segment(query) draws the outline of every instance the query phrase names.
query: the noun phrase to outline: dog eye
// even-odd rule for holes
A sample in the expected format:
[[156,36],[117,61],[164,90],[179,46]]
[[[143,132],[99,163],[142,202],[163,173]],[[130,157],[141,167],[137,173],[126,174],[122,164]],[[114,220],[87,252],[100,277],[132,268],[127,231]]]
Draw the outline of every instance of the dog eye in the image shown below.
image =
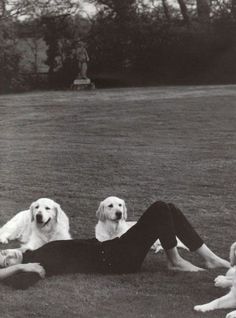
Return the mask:
[[119,204],[120,208],[122,205],[123,204]]
[[108,205],[109,208],[112,208],[113,206],[113,204]]
[[50,210],[50,208],[49,207],[45,207],[46,210]]
[[38,205],[34,207],[36,208],[34,209],[38,209],[39,207],[39,205]]

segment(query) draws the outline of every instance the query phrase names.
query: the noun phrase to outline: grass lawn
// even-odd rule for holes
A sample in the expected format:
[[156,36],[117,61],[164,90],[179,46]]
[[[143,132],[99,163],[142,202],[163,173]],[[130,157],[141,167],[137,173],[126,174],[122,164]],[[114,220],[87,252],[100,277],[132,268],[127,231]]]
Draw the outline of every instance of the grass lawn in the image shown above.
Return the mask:
[[[59,202],[70,218],[71,232],[74,237],[93,237],[96,221],[95,212],[100,201],[110,195],[118,195],[127,201],[129,220],[136,220],[148,205],[157,199],[173,202],[182,209],[211,248],[223,257],[228,258],[230,244],[235,240],[235,223],[236,187],[235,183],[236,145],[236,86],[197,86],[193,87],[170,87],[97,90],[88,92],[40,92],[12,95],[0,95],[0,195],[1,199],[0,220],[1,226],[18,211],[28,208],[31,202],[40,197],[49,197]],[[203,314],[193,312],[193,306],[223,295],[224,291],[213,287],[213,277],[226,271],[222,270],[207,271],[199,273],[173,273],[166,270],[164,253],[154,254],[150,252],[139,274],[123,275],[71,275],[47,279],[25,291],[16,291],[0,284],[1,318],[43,317],[90,318],[179,318],[224,317],[229,310],[224,310]],[[180,251],[186,258],[201,266],[201,260],[190,253]]]

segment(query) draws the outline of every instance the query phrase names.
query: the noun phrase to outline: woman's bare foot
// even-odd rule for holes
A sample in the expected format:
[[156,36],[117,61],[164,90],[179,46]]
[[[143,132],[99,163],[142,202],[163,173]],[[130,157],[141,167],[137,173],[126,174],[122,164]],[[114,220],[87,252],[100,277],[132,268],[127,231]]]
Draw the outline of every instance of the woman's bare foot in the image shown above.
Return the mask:
[[193,272],[204,271],[204,269],[196,266],[191,263],[187,261],[182,258],[180,258],[174,262],[169,260],[168,259],[167,266],[169,270],[178,271],[188,271]]
[[182,258],[178,252],[177,248],[175,247],[168,250],[165,250],[167,258],[167,265],[168,269],[175,271],[186,271],[195,272],[201,271],[205,270],[201,268],[196,266]]
[[203,244],[200,248],[195,251],[203,258],[205,262],[205,266],[209,269],[219,268],[223,267],[226,268],[230,268],[230,263],[227,261],[221,258],[211,251],[206,245],[207,244]]
[[207,259],[206,258],[205,264],[208,269],[220,268],[224,267],[225,268],[230,268],[230,263],[228,261],[221,258],[217,256],[214,256],[214,257]]

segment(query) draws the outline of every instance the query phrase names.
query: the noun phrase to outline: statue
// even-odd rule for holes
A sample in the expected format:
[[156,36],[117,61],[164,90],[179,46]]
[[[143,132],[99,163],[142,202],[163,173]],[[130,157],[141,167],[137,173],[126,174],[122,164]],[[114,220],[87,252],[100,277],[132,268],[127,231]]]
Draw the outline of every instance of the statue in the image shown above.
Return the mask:
[[78,41],[76,44],[75,51],[75,57],[78,63],[79,72],[77,78],[78,79],[87,79],[87,63],[89,62],[89,58],[85,45],[82,41]]
[[73,51],[73,55],[77,61],[78,65],[79,72],[76,78],[73,82],[72,87],[73,90],[95,89],[95,84],[91,82],[91,81],[87,76],[87,63],[89,62],[89,58],[85,45],[82,41],[77,41],[75,47]]

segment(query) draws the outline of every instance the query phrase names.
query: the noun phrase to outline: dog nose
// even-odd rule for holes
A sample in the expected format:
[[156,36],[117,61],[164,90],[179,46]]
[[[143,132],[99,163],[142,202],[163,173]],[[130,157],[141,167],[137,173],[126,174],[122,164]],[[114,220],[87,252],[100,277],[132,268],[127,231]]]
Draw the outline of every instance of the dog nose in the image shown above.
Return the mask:
[[114,214],[116,214],[117,219],[121,219],[122,215],[122,212],[118,211]]
[[42,223],[43,221],[42,213],[41,215],[40,213],[36,215],[36,219],[37,223]]

